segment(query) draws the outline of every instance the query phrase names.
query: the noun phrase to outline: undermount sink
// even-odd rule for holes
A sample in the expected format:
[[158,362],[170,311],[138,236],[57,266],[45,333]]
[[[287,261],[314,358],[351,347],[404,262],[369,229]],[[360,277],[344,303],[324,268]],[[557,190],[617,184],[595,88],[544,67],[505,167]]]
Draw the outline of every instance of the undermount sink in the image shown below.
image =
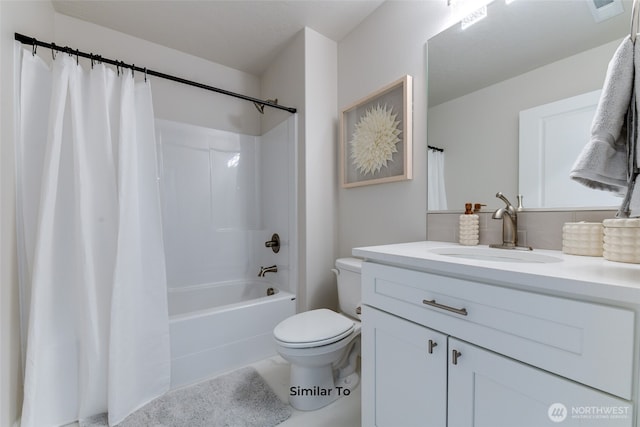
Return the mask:
[[485,261],[502,262],[529,263],[552,263],[561,262],[563,259],[553,256],[534,252],[515,249],[500,249],[485,247],[454,247],[448,247],[429,249],[432,253],[451,257]]

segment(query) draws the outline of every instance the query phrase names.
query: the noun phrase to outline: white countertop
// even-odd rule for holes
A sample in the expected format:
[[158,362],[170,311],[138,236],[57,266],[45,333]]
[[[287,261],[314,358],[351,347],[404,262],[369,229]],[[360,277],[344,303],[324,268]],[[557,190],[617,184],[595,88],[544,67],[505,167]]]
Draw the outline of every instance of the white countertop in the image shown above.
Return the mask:
[[593,257],[570,255],[557,251],[534,249],[534,253],[560,258],[562,262],[544,263],[531,263],[488,261],[453,257],[432,252],[435,248],[467,247],[448,242],[422,241],[409,243],[353,248],[352,255],[375,262],[452,276],[456,276],[513,287],[563,294],[573,295],[633,304],[640,304],[640,264],[632,264],[609,261],[601,257]]

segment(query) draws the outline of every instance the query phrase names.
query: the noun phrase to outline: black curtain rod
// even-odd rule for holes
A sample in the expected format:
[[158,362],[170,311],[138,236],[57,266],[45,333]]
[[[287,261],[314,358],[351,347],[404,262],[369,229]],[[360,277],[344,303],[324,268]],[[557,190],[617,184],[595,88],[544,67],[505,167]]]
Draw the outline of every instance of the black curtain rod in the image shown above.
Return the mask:
[[444,152],[444,149],[429,145],[428,144],[428,149],[429,149],[440,152]]
[[296,108],[279,105],[271,101],[262,100],[222,89],[167,74],[137,66],[133,64],[126,64],[123,62],[101,57],[101,56],[91,53],[82,52],[71,48],[58,46],[54,43],[49,43],[43,42],[34,38],[17,33],[15,33],[15,40],[27,45],[32,45],[35,51],[36,46],[44,47],[52,50],[64,52],[68,54],[89,59],[105,63],[119,67],[126,68],[153,76],[196,87],[241,99],[253,102],[253,103],[287,111],[291,113],[296,113]]

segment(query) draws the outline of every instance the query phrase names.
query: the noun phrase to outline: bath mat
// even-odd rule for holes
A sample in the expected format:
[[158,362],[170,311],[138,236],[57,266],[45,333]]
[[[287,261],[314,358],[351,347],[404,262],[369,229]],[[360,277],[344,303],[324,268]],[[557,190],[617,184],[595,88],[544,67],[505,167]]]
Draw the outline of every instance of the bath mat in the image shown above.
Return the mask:
[[[117,427],[273,427],[291,417],[291,408],[280,400],[254,368],[247,367],[202,383],[172,391],[151,402],[126,418]],[[80,427],[107,427],[107,414],[101,414],[79,422]]]

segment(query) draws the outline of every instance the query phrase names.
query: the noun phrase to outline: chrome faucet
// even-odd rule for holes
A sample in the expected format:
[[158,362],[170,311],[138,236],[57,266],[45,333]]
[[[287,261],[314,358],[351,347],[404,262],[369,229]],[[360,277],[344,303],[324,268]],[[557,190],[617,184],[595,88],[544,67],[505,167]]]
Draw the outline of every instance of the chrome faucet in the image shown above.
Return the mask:
[[265,277],[265,274],[271,272],[275,273],[276,272],[278,271],[277,266],[278,265],[272,265],[274,266],[266,267],[261,266],[258,275],[258,277]]
[[503,240],[502,244],[494,244],[488,245],[493,248],[510,249],[517,249],[532,250],[532,248],[527,246],[525,247],[518,246],[517,210],[501,192],[497,192],[496,197],[502,200],[506,205],[505,207],[497,209],[492,216],[493,219],[503,219],[503,234],[502,238]]

